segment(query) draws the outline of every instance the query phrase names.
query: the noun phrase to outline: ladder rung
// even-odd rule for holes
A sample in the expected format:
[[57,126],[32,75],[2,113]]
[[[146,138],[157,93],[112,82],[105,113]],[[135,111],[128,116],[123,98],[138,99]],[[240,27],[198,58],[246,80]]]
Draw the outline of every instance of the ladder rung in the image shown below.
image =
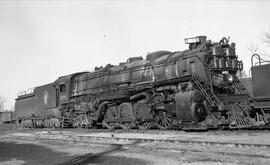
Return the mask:
[[196,85],[205,97],[207,101],[211,106],[215,106],[221,104],[221,103],[218,99],[209,89],[200,79],[198,76],[193,76],[193,80]]

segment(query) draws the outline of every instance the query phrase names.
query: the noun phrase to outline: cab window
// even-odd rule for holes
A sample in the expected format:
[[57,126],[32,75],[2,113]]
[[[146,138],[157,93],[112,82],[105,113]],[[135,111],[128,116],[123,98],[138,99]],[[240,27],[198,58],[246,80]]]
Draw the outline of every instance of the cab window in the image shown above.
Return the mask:
[[66,92],[65,91],[65,84],[60,84],[60,93]]

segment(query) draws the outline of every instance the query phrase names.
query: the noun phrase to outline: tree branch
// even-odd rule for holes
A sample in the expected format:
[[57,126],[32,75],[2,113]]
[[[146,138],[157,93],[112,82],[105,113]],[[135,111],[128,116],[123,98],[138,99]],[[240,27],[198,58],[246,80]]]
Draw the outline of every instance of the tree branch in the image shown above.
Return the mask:
[[3,110],[4,106],[4,104],[6,101],[6,99],[2,97],[0,97],[0,110]]
[[258,50],[258,46],[253,44],[254,43],[251,43],[247,46],[245,47],[253,54],[255,54]]
[[270,48],[270,32],[265,32],[263,36],[262,41],[266,43],[266,45],[267,43]]

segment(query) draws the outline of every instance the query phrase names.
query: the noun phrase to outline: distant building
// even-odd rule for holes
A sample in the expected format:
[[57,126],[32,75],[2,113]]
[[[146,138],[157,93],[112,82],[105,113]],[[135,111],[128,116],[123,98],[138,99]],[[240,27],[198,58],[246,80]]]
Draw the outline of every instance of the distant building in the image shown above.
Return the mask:
[[0,113],[0,123],[9,123],[15,121],[15,113],[12,111],[3,111],[1,112]]

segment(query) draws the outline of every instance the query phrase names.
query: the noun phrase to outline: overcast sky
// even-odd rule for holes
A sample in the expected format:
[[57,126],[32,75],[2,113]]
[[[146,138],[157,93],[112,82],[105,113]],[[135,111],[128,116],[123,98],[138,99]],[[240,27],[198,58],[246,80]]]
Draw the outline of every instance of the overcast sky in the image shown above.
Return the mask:
[[11,109],[18,92],[54,81],[57,77],[75,72],[89,70],[97,66],[104,65],[108,63],[117,64],[132,56],[145,56],[149,52],[160,50],[179,51],[188,48],[184,43],[184,38],[199,35],[205,35],[213,41],[218,41],[224,36],[230,36],[232,42],[236,42],[237,53],[240,59],[244,61],[244,68],[248,72],[250,65],[250,52],[245,48],[252,43],[258,46],[258,52],[270,55],[270,51],[261,40],[263,33],[270,30],[270,1],[227,1],[219,0],[215,1],[209,0],[196,1],[192,0],[180,1],[173,0],[159,1],[135,1],[130,0],[104,1],[92,1],[80,0],[72,1],[56,0],[40,1],[28,0],[20,1],[0,0],[0,74],[1,78],[0,87],[0,95],[7,98],[6,108]]

